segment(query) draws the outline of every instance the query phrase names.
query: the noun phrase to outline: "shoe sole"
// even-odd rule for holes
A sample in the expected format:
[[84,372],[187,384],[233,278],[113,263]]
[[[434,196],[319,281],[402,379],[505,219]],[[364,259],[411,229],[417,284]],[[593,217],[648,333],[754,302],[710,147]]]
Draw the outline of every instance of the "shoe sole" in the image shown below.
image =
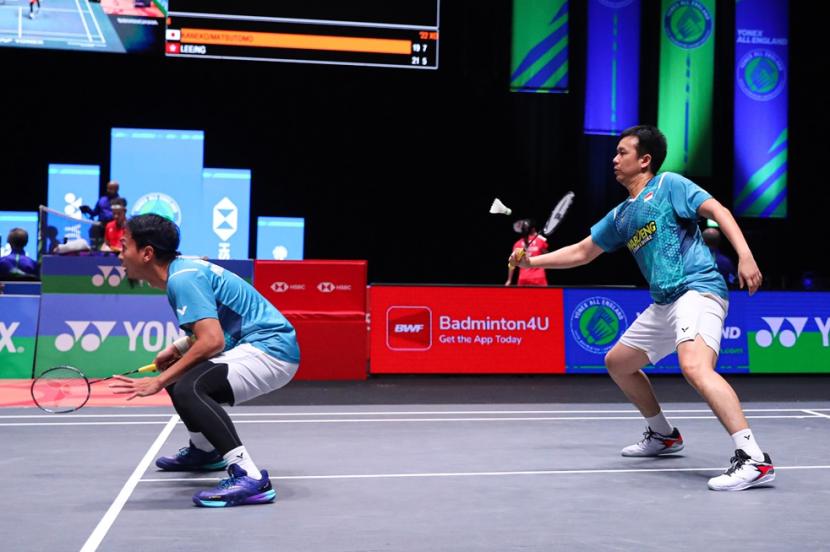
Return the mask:
[[212,508],[246,505],[271,503],[276,500],[276,491],[272,489],[267,492],[252,496],[239,501],[212,501],[202,500],[195,496],[193,498],[194,503],[198,506],[205,507],[214,507]]
[[156,463],[156,467],[164,471],[177,472],[202,472],[223,470],[227,469],[227,463],[223,461],[212,464],[208,464],[197,466],[181,466],[173,465],[167,466]]
[[630,453],[621,452],[621,456],[626,457],[656,457],[673,454],[681,451],[685,448],[682,444],[681,446],[660,452],[652,454],[648,454]]
[[740,485],[733,487],[725,487],[719,488],[709,485],[709,489],[715,491],[738,491],[745,490],[749,488],[768,483],[775,479],[775,474],[771,473],[764,476],[760,478],[750,482],[745,482]]

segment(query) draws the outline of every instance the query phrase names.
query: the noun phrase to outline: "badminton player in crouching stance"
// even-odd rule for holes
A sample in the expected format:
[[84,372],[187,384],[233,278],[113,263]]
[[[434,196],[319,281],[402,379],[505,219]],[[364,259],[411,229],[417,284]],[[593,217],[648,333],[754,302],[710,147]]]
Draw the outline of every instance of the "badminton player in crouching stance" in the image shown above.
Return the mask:
[[163,471],[199,471],[227,469],[230,476],[213,489],[197,493],[193,498],[196,505],[217,507],[270,502],[277,498],[266,471],[260,471],[241,441],[232,421],[221,404],[235,405],[283,386],[295,375],[299,361],[299,352],[294,329],[281,313],[240,277],[206,261],[185,259],[176,255],[180,240],[178,227],[166,218],[153,214],[133,216],[127,223],[119,257],[129,278],[147,281],[152,286],[166,291],[169,303],[176,313],[179,325],[189,335],[176,341],[157,355],[155,363],[161,373],[157,376],[138,379],[120,377],[111,386],[116,392],[130,394],[129,398],[152,395],[165,388],[190,435],[189,446],[181,449],[177,455],[158,458],[156,464]]
[[680,433],[665,417],[643,368],[677,350],[682,375],[703,397],[731,436],[736,449],[729,468],[721,475],[708,480],[711,490],[740,490],[774,480],[774,468],[768,455],[761,450],[746,420],[736,393],[715,370],[728,303],[727,287],[701,237],[697,222],[699,215],[715,220],[739,254],[738,279],[753,294],[762,283],[762,276],[740,229],[731,213],[703,189],[680,175],[668,172],[657,174],[666,156],[667,148],[665,136],[654,126],[636,126],[623,131],[613,162],[615,177],[627,190],[629,197],[591,228],[591,235],[580,242],[537,257],[521,256],[515,250],[510,260],[521,267],[567,268],[587,264],[603,253],[626,247],[634,256],[649,285],[654,302],[635,320],[605,357],[605,363],[612,378],[646,419],[647,427],[643,439],[620,452],[627,457],[650,457],[679,452],[684,446]]

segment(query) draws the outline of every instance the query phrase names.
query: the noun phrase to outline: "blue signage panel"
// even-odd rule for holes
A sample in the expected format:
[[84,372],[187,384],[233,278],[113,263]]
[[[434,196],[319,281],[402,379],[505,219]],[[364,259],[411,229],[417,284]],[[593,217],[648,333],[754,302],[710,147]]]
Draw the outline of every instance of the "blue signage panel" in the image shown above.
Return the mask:
[[211,258],[224,259],[249,259],[250,193],[251,187],[251,170],[217,169],[206,168],[203,172],[203,212],[206,216],[203,219],[204,226],[197,237],[199,241],[196,248]]
[[[614,346],[625,331],[644,310],[653,302],[647,290],[593,289],[565,289],[564,294],[566,373],[605,373],[604,356]],[[723,330],[720,355],[717,368],[720,373],[745,373],[749,371],[745,315],[747,297],[745,293],[733,293],[730,297],[730,308]],[[650,373],[680,373],[676,352],[645,369]]]
[[257,259],[278,260],[303,260],[304,232],[304,218],[276,217],[257,217]]

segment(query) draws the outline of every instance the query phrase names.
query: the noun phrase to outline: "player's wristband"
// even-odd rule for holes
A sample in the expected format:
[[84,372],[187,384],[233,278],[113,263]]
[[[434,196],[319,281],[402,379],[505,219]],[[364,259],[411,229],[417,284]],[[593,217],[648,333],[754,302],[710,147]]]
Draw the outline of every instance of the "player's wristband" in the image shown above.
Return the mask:
[[189,349],[191,345],[191,339],[188,335],[175,340],[173,344],[179,354],[183,356]]

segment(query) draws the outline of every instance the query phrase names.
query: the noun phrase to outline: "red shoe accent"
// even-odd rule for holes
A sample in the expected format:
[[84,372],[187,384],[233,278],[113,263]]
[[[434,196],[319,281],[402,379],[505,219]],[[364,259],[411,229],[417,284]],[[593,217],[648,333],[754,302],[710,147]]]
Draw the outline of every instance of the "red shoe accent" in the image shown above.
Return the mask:
[[662,442],[666,448],[669,448],[678,443],[682,443],[682,436],[681,438],[673,439],[663,439]]
[[763,464],[765,465],[755,465],[756,469],[760,472],[760,474],[757,479],[765,476],[769,473],[774,471],[774,466],[767,464]]

